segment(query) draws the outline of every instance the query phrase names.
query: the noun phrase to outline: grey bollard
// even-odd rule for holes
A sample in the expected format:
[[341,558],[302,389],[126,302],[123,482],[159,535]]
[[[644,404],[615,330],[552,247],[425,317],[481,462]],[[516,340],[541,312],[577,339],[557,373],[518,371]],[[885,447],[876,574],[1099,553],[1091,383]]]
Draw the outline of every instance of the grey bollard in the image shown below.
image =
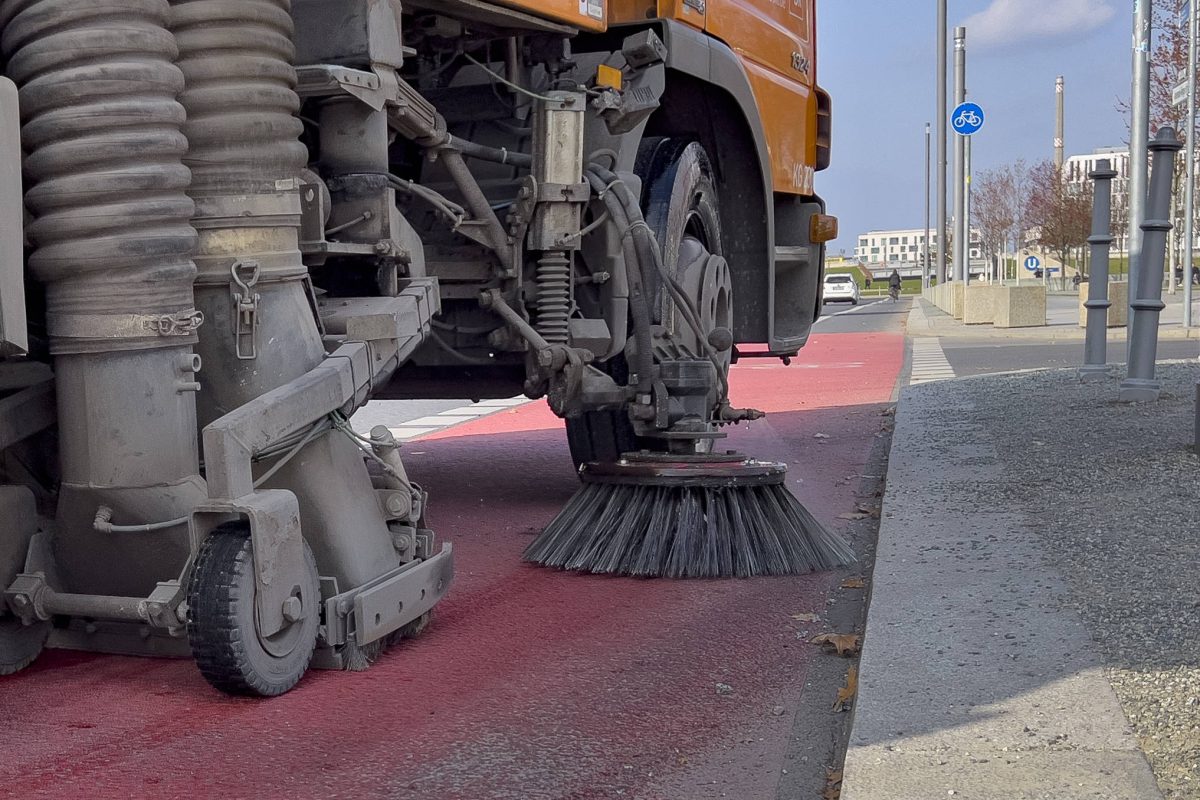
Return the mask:
[[1172,127],[1163,126],[1149,146],[1152,156],[1152,171],[1146,209],[1146,218],[1140,227],[1143,232],[1142,248],[1137,265],[1136,297],[1130,303],[1133,313],[1129,331],[1130,341],[1127,375],[1120,385],[1119,402],[1146,402],[1157,401],[1162,387],[1156,376],[1156,359],[1160,315],[1165,306],[1162,300],[1162,280],[1165,266],[1167,237],[1172,227],[1169,218],[1175,154],[1184,147]]
[[1087,300],[1084,305],[1087,310],[1087,323],[1083,365],[1079,371],[1079,378],[1085,382],[1103,380],[1109,375],[1106,356],[1108,311],[1111,305],[1108,294],[1110,248],[1113,240],[1111,233],[1111,209],[1112,181],[1117,175],[1109,160],[1101,159],[1096,162],[1096,168],[1088,175],[1094,182],[1094,193],[1091,235],[1089,239],[1091,266]]

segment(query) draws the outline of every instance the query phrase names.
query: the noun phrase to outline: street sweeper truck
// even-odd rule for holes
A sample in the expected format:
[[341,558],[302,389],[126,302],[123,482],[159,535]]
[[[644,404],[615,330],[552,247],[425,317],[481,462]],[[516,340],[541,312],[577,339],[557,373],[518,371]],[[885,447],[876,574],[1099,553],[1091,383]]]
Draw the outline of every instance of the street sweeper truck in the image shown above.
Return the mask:
[[280,695],[311,667],[364,669],[391,640],[420,633],[453,579],[453,549],[426,525],[427,493],[408,475],[390,430],[356,431],[349,418],[370,399],[544,397],[564,424],[584,489],[527,554],[531,560],[568,569],[680,577],[800,573],[851,557],[783,488],[783,470],[720,446],[728,426],[760,415],[731,401],[728,369],[738,358],[788,358],[804,345],[821,305],[824,244],[837,234],[814,185],[830,158],[830,99],[817,85],[813,0],[7,0],[0,5],[0,675],[27,667],[46,646],[131,654],[191,656],[208,682],[231,694]]

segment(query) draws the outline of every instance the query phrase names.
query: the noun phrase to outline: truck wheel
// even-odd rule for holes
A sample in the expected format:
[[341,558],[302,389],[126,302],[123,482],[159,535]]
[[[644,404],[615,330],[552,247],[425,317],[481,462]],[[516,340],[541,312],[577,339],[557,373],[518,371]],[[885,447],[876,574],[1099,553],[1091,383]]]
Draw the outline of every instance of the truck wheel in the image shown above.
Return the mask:
[[[711,327],[731,327],[732,296],[728,269],[722,258],[710,259],[706,256],[723,256],[716,190],[708,157],[700,144],[683,139],[659,137],[645,139],[639,147],[636,170],[643,180],[642,202],[645,219],[660,245],[664,265],[701,308],[702,324]],[[584,412],[580,417],[566,420],[569,447],[576,467],[590,461],[612,462],[625,452],[646,447],[661,447],[661,443],[635,436],[633,426],[624,410]],[[672,331],[692,336],[684,321],[675,319],[674,307],[656,275],[650,283],[652,321],[668,325]],[[627,379],[628,368],[621,356],[602,366],[621,383]],[[685,274],[686,268],[711,263],[715,271],[702,274]],[[711,450],[712,440],[697,440],[701,450]],[[728,374],[728,356],[722,365]]]
[[31,625],[24,625],[21,620],[10,616],[0,618],[0,676],[10,675],[19,671],[30,665],[40,654],[48,638],[51,626],[49,622],[37,622]]
[[280,695],[292,688],[306,672],[315,648],[319,623],[320,603],[319,579],[314,559],[306,542],[304,548],[306,566],[303,583],[292,592],[300,602],[300,617],[270,638],[259,636],[255,603],[255,580],[252,544],[248,528],[239,523],[220,527],[212,532],[201,546],[188,588],[189,621],[188,634],[193,656],[203,676],[214,687],[229,694],[268,696]]

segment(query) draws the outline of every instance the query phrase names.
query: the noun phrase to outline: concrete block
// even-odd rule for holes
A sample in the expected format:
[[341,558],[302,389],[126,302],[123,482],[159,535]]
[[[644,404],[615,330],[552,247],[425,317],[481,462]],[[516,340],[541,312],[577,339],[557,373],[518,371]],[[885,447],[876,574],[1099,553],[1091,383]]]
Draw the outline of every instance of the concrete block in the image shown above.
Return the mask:
[[996,328],[1036,327],[1046,325],[1046,288],[1041,285],[1028,285],[1026,286],[1009,286],[999,287],[995,295],[995,315],[994,324]]
[[968,325],[975,324],[990,324],[994,322],[994,310],[996,290],[1001,288],[993,285],[973,284],[965,287],[963,305],[963,322]]
[[964,291],[966,287],[962,281],[955,281],[948,284],[948,291],[950,295],[950,308],[948,312],[957,320],[962,320],[964,315]]
[[[1108,310],[1107,321],[1107,328],[1126,327],[1128,320],[1128,282],[1109,282],[1108,287],[1108,297],[1112,304]],[[1079,288],[1079,327],[1086,328],[1087,309],[1083,306],[1087,298],[1088,284],[1081,284]]]

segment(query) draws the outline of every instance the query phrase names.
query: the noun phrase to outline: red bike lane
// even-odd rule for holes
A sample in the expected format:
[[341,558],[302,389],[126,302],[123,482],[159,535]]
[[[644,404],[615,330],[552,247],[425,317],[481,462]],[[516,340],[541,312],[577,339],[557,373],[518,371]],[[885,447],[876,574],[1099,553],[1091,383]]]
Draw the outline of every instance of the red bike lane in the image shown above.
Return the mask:
[[[456,547],[457,579],[426,635],[391,650],[365,673],[312,672],[288,695],[269,701],[228,698],[207,687],[189,661],[140,659],[52,651],[23,674],[0,680],[0,723],[6,734],[0,757],[0,796],[30,798],[188,797],[259,798],[403,797],[436,800],[567,798],[773,798],[810,659],[822,657],[817,647],[797,638],[793,613],[822,612],[839,576],[831,574],[741,581],[638,580],[559,573],[521,563],[520,552],[576,488],[560,422],[540,402],[502,412],[404,446],[409,473],[431,492],[430,524]],[[732,369],[733,400],[771,412],[767,419],[733,430],[725,446],[789,464],[792,488],[817,516],[837,529],[879,433],[904,358],[902,334],[870,333],[817,335],[790,368],[766,359],[745,359]]]

